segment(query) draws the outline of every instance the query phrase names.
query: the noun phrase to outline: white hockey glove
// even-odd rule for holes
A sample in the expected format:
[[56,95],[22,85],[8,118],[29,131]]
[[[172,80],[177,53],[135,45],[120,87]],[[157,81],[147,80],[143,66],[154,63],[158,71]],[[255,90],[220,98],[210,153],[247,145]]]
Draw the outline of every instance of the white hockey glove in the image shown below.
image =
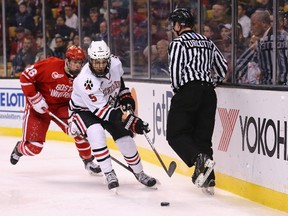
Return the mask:
[[73,138],[77,137],[77,136],[81,135],[81,131],[79,130],[75,122],[74,121],[70,121],[72,122],[69,122],[68,133],[69,136]]
[[34,96],[30,97],[28,97],[28,100],[32,106],[35,111],[41,114],[44,114],[45,112],[44,108],[47,109],[48,109],[48,105],[45,100],[41,93],[40,92],[36,92],[38,93]]

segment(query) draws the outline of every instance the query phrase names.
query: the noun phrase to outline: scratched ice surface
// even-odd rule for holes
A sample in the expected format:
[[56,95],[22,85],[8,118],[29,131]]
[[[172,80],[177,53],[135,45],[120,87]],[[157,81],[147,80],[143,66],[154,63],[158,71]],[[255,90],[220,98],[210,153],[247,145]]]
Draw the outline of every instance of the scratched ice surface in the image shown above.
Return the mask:
[[[159,182],[157,190],[148,189],[136,181],[135,177],[129,172],[117,164],[113,165],[118,176],[120,185],[117,195],[108,190],[103,177],[90,176],[84,169],[82,162],[78,157],[77,151],[72,143],[53,141],[47,141],[41,154],[34,157],[22,157],[17,165],[13,166],[9,161],[10,154],[15,145],[17,138],[0,136],[0,216],[40,216],[51,215],[56,216],[103,215],[108,216],[112,215],[139,216],[166,216],[185,215],[201,216],[205,215],[222,216],[253,216],[257,215],[266,216],[283,216],[288,214],[269,208],[234,195],[230,193],[216,188],[216,195],[212,197],[204,194],[190,182],[190,178],[175,173],[170,179],[166,174],[161,167],[144,162],[144,168],[147,174],[151,175],[157,178]],[[110,151],[113,156],[122,161],[121,155],[115,151]],[[160,203],[164,201],[170,203],[170,207],[161,207]]]

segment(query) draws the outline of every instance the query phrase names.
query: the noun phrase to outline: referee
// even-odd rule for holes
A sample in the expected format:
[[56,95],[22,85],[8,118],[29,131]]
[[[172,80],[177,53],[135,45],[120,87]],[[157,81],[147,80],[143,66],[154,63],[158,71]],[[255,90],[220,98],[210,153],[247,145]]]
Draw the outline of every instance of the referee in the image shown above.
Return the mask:
[[[200,173],[206,173],[205,162],[213,160],[212,137],[214,126],[217,100],[214,88],[216,84],[224,80],[227,69],[227,62],[221,53],[213,42],[204,36],[197,33],[192,30],[194,25],[194,18],[190,11],[184,8],[176,8],[169,16],[169,21],[171,24],[171,29],[177,37],[170,43],[168,52],[169,56],[169,68],[171,85],[174,95],[172,99],[167,122],[167,140],[169,144],[173,149],[186,164],[189,168],[195,165],[195,170],[191,180],[196,185],[196,180]],[[201,187],[210,188],[215,186],[215,177],[213,169],[208,178]]]

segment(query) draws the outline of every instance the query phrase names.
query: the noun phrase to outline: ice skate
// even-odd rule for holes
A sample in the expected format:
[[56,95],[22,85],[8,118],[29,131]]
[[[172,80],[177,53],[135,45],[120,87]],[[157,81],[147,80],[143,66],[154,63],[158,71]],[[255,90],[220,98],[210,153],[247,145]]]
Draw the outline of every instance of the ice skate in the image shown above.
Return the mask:
[[214,186],[215,188],[215,181],[214,179],[210,179],[208,178],[204,183],[202,188],[201,188],[203,193],[210,195],[214,195],[215,193]]
[[[212,171],[215,165],[215,162],[210,159],[208,155],[200,153],[197,157],[195,164],[195,169],[192,178],[192,182],[199,187],[203,187],[204,184],[207,179]],[[215,182],[214,183],[215,185]]]
[[114,189],[113,190],[115,189],[115,193],[117,193],[116,188],[120,186],[119,185],[117,177],[113,169],[111,172],[105,173],[105,175],[108,185],[108,189],[110,190]]
[[94,156],[90,157],[92,158],[87,159],[83,159],[84,165],[85,165],[85,169],[89,172],[89,174],[94,176],[99,175],[101,175],[101,170],[100,166],[96,164],[93,162],[94,158]]
[[135,172],[134,174],[135,176],[138,181],[144,185],[148,187],[153,187],[156,183],[156,179],[152,177],[149,176],[142,171],[141,172],[136,174]]
[[20,152],[19,154],[18,147],[18,146],[20,142],[19,140],[16,145],[11,154],[10,159],[11,164],[16,165],[18,162],[21,156],[23,156]]

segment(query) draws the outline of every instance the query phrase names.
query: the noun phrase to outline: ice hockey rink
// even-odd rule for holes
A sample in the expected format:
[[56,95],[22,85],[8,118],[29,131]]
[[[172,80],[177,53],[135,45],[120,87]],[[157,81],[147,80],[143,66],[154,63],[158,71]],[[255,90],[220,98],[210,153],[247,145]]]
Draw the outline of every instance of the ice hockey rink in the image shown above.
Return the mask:
[[[78,156],[77,151],[73,143],[57,141],[47,141],[40,155],[33,157],[22,157],[17,165],[11,165],[9,159],[16,142],[20,138],[0,136],[0,216],[67,216],[94,215],[115,216],[119,215],[132,216],[166,216],[185,215],[201,216],[205,215],[222,216],[253,216],[257,215],[266,216],[283,216],[288,214],[277,210],[272,209],[216,188],[214,196],[207,195],[193,185],[190,178],[176,173],[170,179],[162,168],[149,163],[143,162],[145,172],[159,180],[157,190],[147,188],[139,183],[131,173],[117,164],[112,163],[117,174],[120,186],[117,195],[108,190],[103,176],[90,176],[84,168],[83,164]],[[119,160],[123,161],[118,151],[111,151],[111,155]],[[170,202],[169,206],[161,207],[160,202]]]

